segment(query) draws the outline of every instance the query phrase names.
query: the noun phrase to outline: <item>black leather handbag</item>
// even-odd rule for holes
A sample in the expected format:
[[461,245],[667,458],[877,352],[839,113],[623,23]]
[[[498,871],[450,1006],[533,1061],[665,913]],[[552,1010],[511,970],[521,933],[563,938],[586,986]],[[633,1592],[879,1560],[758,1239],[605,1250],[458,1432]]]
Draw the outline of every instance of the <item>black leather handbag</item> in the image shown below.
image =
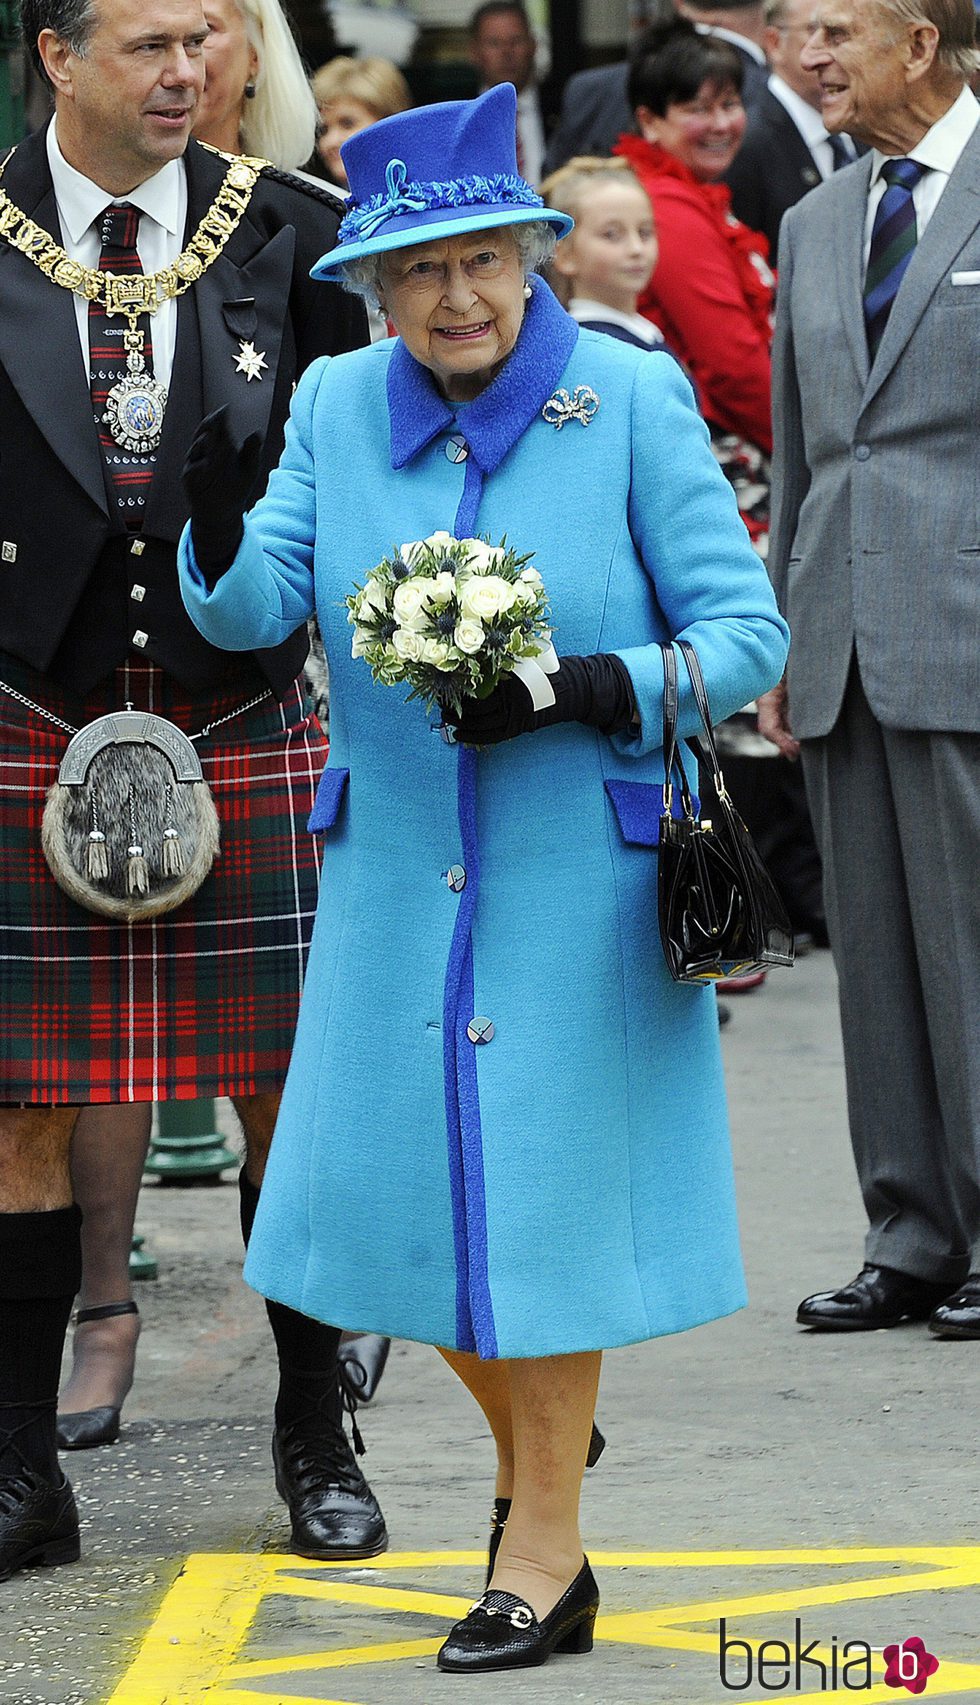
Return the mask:
[[[771,966],[790,966],[795,958],[792,929],[779,895],[726,789],[717,754],[708,699],[697,655],[688,641],[676,641],[687,666],[704,731],[698,742],[711,775],[708,806],[702,796],[698,814],[677,752],[678,684],[676,655],[672,645],[661,646],[664,663],[664,797],[659,838],[658,902],[660,934],[668,968],[675,981],[701,984]],[[674,785],[680,790],[682,816],[670,815]]]

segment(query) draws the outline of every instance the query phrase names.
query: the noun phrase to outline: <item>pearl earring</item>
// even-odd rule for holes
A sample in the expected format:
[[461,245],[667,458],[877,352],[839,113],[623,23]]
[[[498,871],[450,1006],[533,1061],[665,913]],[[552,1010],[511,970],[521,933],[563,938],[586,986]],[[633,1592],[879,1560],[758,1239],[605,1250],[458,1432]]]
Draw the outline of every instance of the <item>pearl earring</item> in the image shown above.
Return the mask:
[[533,293],[529,283],[525,282],[523,289],[523,296],[525,301],[530,300]]

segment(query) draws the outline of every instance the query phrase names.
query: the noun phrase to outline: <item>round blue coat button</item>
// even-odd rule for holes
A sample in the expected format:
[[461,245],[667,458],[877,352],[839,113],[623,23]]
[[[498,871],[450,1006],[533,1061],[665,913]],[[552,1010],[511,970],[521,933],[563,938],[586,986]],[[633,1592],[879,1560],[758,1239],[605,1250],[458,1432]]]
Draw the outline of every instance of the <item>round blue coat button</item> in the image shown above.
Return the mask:
[[467,1026],[467,1035],[470,1041],[476,1045],[488,1044],[494,1038],[495,1030],[493,1022],[485,1016],[477,1016],[470,1020]]
[[461,433],[455,433],[450,436],[445,448],[445,453],[449,461],[453,463],[462,463],[469,455],[469,445]]
[[464,889],[467,879],[467,874],[464,867],[458,864],[450,867],[446,875],[447,884],[453,892],[459,893]]

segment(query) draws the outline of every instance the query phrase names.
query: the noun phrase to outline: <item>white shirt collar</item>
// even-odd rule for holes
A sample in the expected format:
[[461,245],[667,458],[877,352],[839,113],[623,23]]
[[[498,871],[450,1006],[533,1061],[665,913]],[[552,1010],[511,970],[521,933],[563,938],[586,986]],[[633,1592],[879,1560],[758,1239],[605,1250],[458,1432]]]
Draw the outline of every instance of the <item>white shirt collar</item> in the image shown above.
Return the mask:
[[785,109],[809,148],[827,140],[828,135],[819,110],[811,105],[774,71],[768,79],[769,91]]
[[[957,99],[926,133],[918,144],[910,150],[907,157],[947,176],[951,173],[980,119],[980,105],[968,85],[964,85]],[[871,185],[876,184],[886,159],[891,158],[874,149],[872,153]]]
[[86,231],[114,201],[126,201],[150,216],[172,236],[180,234],[181,185],[184,168],[182,159],[168,162],[163,168],[124,197],[114,197],[69,164],[62,153],[56,135],[56,118],[49,123],[46,139],[47,153],[60,218],[71,243],[78,243]]
[[594,300],[575,297],[570,302],[568,312],[576,321],[605,321],[622,327],[652,345],[663,343],[663,336],[658,327],[639,313],[630,314]]
[[699,33],[710,34],[728,42],[738,48],[748,53],[759,65],[764,67],[767,63],[764,51],[758,44],[746,36],[722,26],[716,26],[698,23],[694,26]]

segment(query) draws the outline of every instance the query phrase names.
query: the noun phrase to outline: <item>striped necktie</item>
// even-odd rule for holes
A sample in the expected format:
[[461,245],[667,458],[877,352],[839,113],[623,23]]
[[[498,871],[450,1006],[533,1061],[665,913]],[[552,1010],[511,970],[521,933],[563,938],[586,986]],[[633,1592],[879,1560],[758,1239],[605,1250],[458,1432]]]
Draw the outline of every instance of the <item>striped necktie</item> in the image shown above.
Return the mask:
[[844,168],[853,163],[855,156],[841,135],[834,133],[829,133],[826,139],[830,148],[834,172]]
[[[91,301],[89,311],[90,385],[95,421],[121,520],[130,531],[141,528],[146,497],[155,471],[156,455],[123,450],[114,440],[105,419],[106,398],[113,386],[127,375],[127,354],[123,343],[127,323],[122,315],[107,316],[99,302]],[[102,244],[98,269],[115,273],[141,273],[143,269],[136,247],[141,215],[139,209],[129,204],[110,204],[96,223]],[[148,374],[153,372],[152,343],[148,321],[145,317],[144,365]]]
[[870,356],[873,362],[879,346],[899,287],[913,255],[917,241],[917,226],[912,190],[929,168],[909,158],[887,159],[880,173],[887,186],[875,213],[864,288],[864,310]]

